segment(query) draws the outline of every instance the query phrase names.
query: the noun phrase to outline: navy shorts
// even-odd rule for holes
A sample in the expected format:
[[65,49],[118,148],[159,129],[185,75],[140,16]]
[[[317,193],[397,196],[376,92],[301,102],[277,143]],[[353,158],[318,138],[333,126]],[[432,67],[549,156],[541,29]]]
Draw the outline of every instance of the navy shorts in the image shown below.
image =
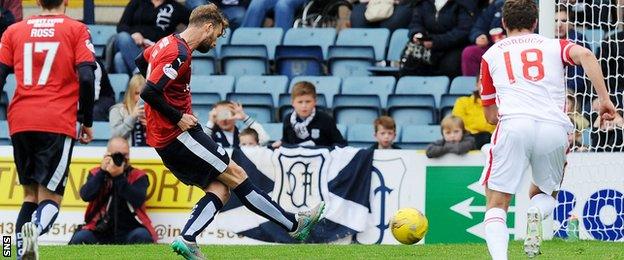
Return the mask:
[[173,142],[162,148],[156,149],[166,167],[182,182],[187,185],[192,185],[205,189],[220,174],[226,170],[230,160],[228,155],[224,149],[213,141],[207,134],[203,132],[202,128],[199,125],[187,131],[180,134]]
[[24,185],[28,185],[36,183],[61,196],[64,194],[65,187],[67,180],[74,142],[74,139],[66,135],[57,133],[27,131],[16,133],[11,136],[14,159],[18,174],[20,184]]

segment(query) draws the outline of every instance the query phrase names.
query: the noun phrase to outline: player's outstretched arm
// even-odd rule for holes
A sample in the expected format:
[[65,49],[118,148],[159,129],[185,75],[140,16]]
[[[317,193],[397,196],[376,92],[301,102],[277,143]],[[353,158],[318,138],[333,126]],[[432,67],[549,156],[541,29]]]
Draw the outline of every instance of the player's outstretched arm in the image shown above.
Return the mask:
[[603,119],[608,120],[614,120],[616,111],[615,108],[609,97],[602,71],[597,59],[590,50],[581,46],[575,45],[570,48],[569,54],[573,62],[582,66],[599,98],[600,104],[600,113]]

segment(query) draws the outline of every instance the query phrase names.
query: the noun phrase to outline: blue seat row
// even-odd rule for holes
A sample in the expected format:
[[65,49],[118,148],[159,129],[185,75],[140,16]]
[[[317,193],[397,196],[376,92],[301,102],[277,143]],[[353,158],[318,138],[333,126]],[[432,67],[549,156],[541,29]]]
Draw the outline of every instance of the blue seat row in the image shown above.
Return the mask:
[[[439,125],[398,125],[395,142],[404,149],[425,149],[427,145],[442,138],[440,127]],[[374,127],[371,122],[367,124],[338,124],[337,126],[350,146],[359,147],[368,147],[377,142],[374,137]],[[280,123],[268,123],[263,125],[264,128],[270,136],[272,141],[280,140],[282,137],[282,129],[283,125]]]

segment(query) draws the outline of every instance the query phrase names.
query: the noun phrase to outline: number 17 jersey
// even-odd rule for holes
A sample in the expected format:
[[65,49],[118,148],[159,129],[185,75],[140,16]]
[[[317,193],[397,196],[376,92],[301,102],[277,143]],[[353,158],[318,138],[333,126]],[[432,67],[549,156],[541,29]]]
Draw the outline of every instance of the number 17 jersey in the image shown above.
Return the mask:
[[6,67],[13,68],[17,85],[8,110],[8,118],[10,134],[27,131],[34,131],[64,134],[76,139],[76,127],[79,90],[77,67],[84,64],[95,66],[93,47],[90,41],[90,35],[85,25],[64,15],[37,15],[10,26],[2,36],[0,51],[0,64]]
[[481,96],[483,106],[497,104],[500,120],[504,120],[521,117],[534,119],[538,121],[550,122],[564,126],[568,132],[574,128],[565,112],[566,92],[565,76],[564,72],[565,66],[571,66],[575,65],[570,56],[570,50],[575,44],[566,40],[550,39],[537,34],[527,34],[507,38],[496,43],[483,55],[481,66],[481,76],[482,87]]

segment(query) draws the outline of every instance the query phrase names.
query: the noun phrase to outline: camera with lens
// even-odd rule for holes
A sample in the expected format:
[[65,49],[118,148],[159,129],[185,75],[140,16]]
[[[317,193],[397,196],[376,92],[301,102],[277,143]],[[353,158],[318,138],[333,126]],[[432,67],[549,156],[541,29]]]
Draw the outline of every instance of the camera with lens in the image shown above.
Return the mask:
[[110,155],[112,159],[114,164],[118,167],[123,166],[121,165],[125,162],[125,158],[126,159],[124,154],[120,152],[118,152]]

